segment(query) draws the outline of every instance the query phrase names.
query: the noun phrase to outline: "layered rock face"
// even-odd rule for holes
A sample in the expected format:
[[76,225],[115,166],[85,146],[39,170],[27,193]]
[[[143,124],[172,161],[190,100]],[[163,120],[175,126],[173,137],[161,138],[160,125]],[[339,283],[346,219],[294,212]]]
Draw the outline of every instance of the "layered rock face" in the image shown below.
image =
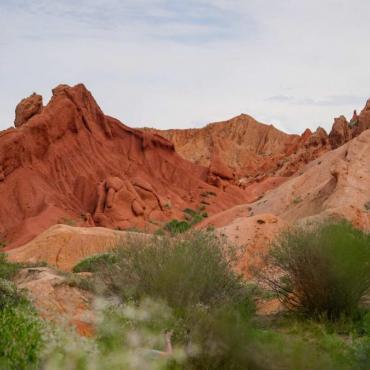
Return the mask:
[[328,151],[336,148],[344,144],[370,127],[370,99],[359,116],[356,112],[349,123],[344,116],[335,119],[331,132],[327,134],[325,130],[320,127],[314,132],[307,130],[301,135],[289,135],[278,130],[273,126],[260,123],[248,115],[243,114],[225,122],[212,123],[201,129],[169,130],[163,130],[143,129],[146,131],[158,133],[174,143],[177,152],[183,157],[195,163],[203,165],[209,168],[209,173],[229,180],[234,177],[240,185],[256,182],[269,177],[288,177],[296,173],[308,163]]
[[8,248],[26,243],[51,225],[62,222],[88,226],[100,226],[125,229],[129,227],[142,227],[155,228],[155,224],[181,215],[185,207],[196,208],[200,204],[204,191],[216,194],[207,205],[207,211],[211,214],[248,200],[247,194],[232,184],[221,190],[207,183],[207,169],[181,158],[175,151],[172,143],[160,136],[129,128],[117,120],[104,114],[83,84],[72,87],[61,85],[53,90],[53,95],[48,105],[42,108],[42,99],[36,94],[18,104],[16,115],[17,128],[0,132],[0,236],[9,242]]
[[334,216],[341,218],[346,218],[360,228],[366,230],[370,230],[370,174],[368,160],[370,153],[370,130],[366,130],[357,137],[340,147],[325,154],[304,167],[300,175],[294,176],[279,186],[267,193],[258,201],[243,205],[236,206],[211,217],[199,224],[200,228],[209,226],[222,227],[231,223],[236,219],[243,217],[249,218],[270,213],[290,224],[313,218],[320,218]]
[[278,130],[271,125],[266,125],[258,122],[253,118],[247,115],[243,114],[230,120],[222,122],[212,123],[201,129],[170,130],[158,131],[154,131],[173,142],[178,153],[185,158],[193,162],[210,168],[210,172],[216,175],[226,174],[222,177],[227,178],[233,173],[238,177],[247,176],[258,176],[272,158],[278,157],[280,153],[284,153],[289,145],[299,140],[299,136],[286,134]]

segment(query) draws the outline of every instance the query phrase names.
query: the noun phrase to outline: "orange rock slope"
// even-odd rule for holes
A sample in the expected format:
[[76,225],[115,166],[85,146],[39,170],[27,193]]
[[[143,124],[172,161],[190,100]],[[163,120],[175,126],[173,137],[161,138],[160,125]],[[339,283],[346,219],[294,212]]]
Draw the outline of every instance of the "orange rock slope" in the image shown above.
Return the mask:
[[236,206],[212,216],[196,226],[200,228],[206,228],[212,225],[223,235],[233,242],[245,248],[246,253],[240,260],[240,268],[246,276],[250,277],[250,266],[260,265],[261,258],[272,240],[285,228],[295,224],[300,224],[329,218],[346,219],[359,228],[370,232],[370,169],[369,165],[370,151],[370,131],[369,129],[340,147],[327,153],[305,166],[299,174],[295,175],[278,187],[268,192],[256,202]]
[[248,194],[237,187],[229,184],[221,189],[207,183],[208,170],[204,166],[193,164],[176,154],[172,143],[160,136],[129,128],[114,118],[104,115],[89,91],[82,84],[72,87],[61,85],[54,89],[50,102],[44,108],[41,96],[34,94],[21,102],[16,109],[16,127],[0,132],[0,239],[8,242],[7,249],[24,244],[50,226],[61,222],[89,226],[100,226],[125,229],[132,226],[154,228],[156,224],[182,215],[182,210],[187,207],[197,208],[206,192],[215,194],[207,204],[207,212],[211,214],[250,200]]

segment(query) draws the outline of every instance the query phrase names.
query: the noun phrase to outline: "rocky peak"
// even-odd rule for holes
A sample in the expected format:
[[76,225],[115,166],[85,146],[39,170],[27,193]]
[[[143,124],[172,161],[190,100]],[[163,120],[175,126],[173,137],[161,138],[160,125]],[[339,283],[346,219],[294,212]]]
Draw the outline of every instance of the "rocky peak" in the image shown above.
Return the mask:
[[370,129],[370,99],[368,99],[364,108],[361,112],[359,116],[358,115],[357,123],[353,128],[353,136],[357,136],[367,129]]
[[321,146],[325,146],[327,145],[329,141],[329,137],[326,131],[322,127],[318,127],[315,132],[311,134],[306,143],[306,146],[312,146],[316,147]]
[[[193,164],[180,157],[175,151],[172,143],[159,135],[128,127],[112,117],[105,115],[87,88],[82,83],[75,86],[60,85],[53,90],[53,96],[45,107],[42,106],[42,97],[35,94],[21,102],[17,108],[16,126],[20,128],[0,132],[0,198],[2,205],[0,212],[0,232],[8,242],[8,249],[24,244],[46,228],[67,219],[72,220],[77,225],[100,226],[124,229],[131,227],[155,227],[147,220],[153,220],[158,224],[171,219],[183,217],[182,209],[198,207],[206,191],[216,194],[208,203],[207,214],[247,201],[251,197],[232,184],[226,193],[207,183],[208,168]],[[226,177],[233,176],[217,161],[214,166]]]
[[311,137],[313,133],[312,132],[308,127],[303,133],[301,136],[302,140],[305,141],[310,137]]
[[332,127],[332,129],[329,135],[329,140],[332,147],[334,149],[342,145],[351,139],[352,136],[350,127],[345,117],[343,115],[334,119],[334,123]]

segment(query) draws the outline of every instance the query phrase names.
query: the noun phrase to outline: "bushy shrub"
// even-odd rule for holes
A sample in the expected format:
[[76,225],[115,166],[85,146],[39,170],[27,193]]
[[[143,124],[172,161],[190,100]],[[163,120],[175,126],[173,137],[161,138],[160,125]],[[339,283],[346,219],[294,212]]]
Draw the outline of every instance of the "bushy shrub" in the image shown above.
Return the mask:
[[192,226],[200,222],[205,218],[208,217],[208,213],[206,212],[204,207],[200,207],[195,210],[188,208],[184,209],[183,211],[186,219],[190,224]]
[[165,230],[169,232],[173,235],[177,235],[178,234],[183,233],[191,228],[191,224],[186,221],[180,221],[175,219],[165,224],[164,229]]
[[13,370],[26,369],[38,369],[40,350],[42,346],[41,327],[41,323],[32,309],[26,305],[20,305],[14,306],[8,305],[0,309],[0,369]]
[[16,287],[13,283],[7,280],[3,279],[0,278],[0,310],[6,307],[7,306],[14,306],[26,304],[28,302],[26,298],[24,296]]
[[107,265],[110,265],[116,262],[116,258],[115,254],[111,253],[102,253],[104,254],[99,254],[88,257],[81,261],[76,265],[73,268],[73,272],[77,273],[82,272],[93,272]]
[[0,278],[5,279],[10,279],[18,272],[21,267],[21,265],[17,263],[12,263],[8,262],[5,254],[4,253],[0,253]]
[[41,335],[41,324],[25,296],[9,281],[0,278],[0,369],[14,370],[23,369],[36,369],[38,364],[39,354],[42,342]]
[[8,370],[31,369],[37,369],[42,342],[41,329],[41,323],[24,294],[10,280],[22,266],[21,264],[14,264],[7,261],[4,254],[0,254],[0,369]]
[[357,368],[348,365],[346,356],[342,355],[337,358],[335,353],[328,351],[323,351],[314,344],[296,336],[283,334],[264,329],[257,328],[253,323],[248,314],[244,314],[238,308],[223,307],[210,311],[206,310],[198,311],[192,327],[191,336],[196,349],[194,353],[189,353],[184,366],[185,370],[246,370],[278,370],[282,369],[293,370],[297,369],[304,370],[332,370],[341,369],[352,370]]
[[[51,344],[44,359],[43,370],[68,369],[90,370],[97,369],[127,369],[240,370],[266,370],[295,369],[308,370],[361,369],[356,362],[367,363],[367,341],[360,342],[356,351],[339,336],[326,333],[322,330],[316,335],[314,330],[301,325],[296,331],[292,322],[289,328],[274,331],[269,329],[270,319],[262,323],[254,317],[250,298],[251,290],[233,270],[238,259],[238,254],[234,247],[217,238],[214,234],[194,231],[172,237],[168,236],[152,237],[145,235],[128,236],[113,252],[115,259],[109,259],[103,264],[97,264],[95,274],[109,288],[109,292],[121,297],[123,302],[109,299],[101,302],[103,306],[109,303],[101,317],[98,313],[97,337],[93,339],[75,338],[69,334],[62,342],[53,343],[53,337],[45,341]],[[168,357],[152,358],[154,350],[164,351],[163,334],[166,329],[173,331],[172,343],[175,351]],[[363,331],[367,329],[366,318]]]
[[315,317],[324,316],[330,319],[336,319],[343,315],[352,315],[358,308],[360,301],[370,288],[370,236],[356,229],[350,224],[344,221],[310,225],[310,227],[299,227],[284,233],[271,249],[267,259],[269,270],[264,277],[268,283],[287,307],[298,310]]
[[125,300],[133,299],[139,300],[147,296],[165,301],[170,307],[178,309],[185,309],[196,304],[210,305],[220,302],[240,299],[244,292],[244,285],[240,277],[233,271],[237,260],[236,249],[220,240],[211,233],[198,232],[194,231],[174,237],[164,236],[159,237],[155,236],[149,238],[127,237],[115,251],[117,262],[110,269],[101,271],[102,280],[107,282],[112,292],[118,294]]

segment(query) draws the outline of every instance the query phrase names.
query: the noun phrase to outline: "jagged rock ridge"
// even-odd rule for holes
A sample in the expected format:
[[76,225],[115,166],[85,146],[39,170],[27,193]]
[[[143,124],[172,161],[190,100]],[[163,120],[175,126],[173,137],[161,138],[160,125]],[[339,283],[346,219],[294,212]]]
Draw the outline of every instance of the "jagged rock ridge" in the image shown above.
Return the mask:
[[207,183],[207,169],[181,158],[174,150],[173,144],[161,136],[129,128],[117,120],[104,114],[83,84],[72,87],[61,85],[54,89],[50,102],[44,108],[39,97],[35,94],[18,104],[16,115],[17,127],[0,132],[0,197],[2,206],[0,210],[0,238],[10,242],[9,248],[25,243],[53,224],[62,222],[88,226],[100,226],[125,229],[129,227],[143,227],[154,228],[162,222],[182,215],[182,210],[187,207],[195,208],[201,204],[205,192],[216,194],[207,203],[207,211],[211,214],[248,200],[247,194],[233,185],[224,186],[221,190]]
[[280,177],[288,177],[297,172],[306,164],[328,151],[339,147],[370,127],[370,99],[359,116],[356,111],[349,123],[343,115],[335,119],[331,132],[328,134],[321,126],[314,132],[308,129],[301,135],[290,135],[278,130],[274,126],[260,123],[250,116],[243,114],[223,122],[212,123],[200,129],[158,130],[146,128],[143,131],[156,132],[174,143],[177,152],[183,157],[196,163],[209,167],[210,172],[227,179],[232,177],[237,178],[240,184],[246,184],[260,180],[264,178],[273,176]]

